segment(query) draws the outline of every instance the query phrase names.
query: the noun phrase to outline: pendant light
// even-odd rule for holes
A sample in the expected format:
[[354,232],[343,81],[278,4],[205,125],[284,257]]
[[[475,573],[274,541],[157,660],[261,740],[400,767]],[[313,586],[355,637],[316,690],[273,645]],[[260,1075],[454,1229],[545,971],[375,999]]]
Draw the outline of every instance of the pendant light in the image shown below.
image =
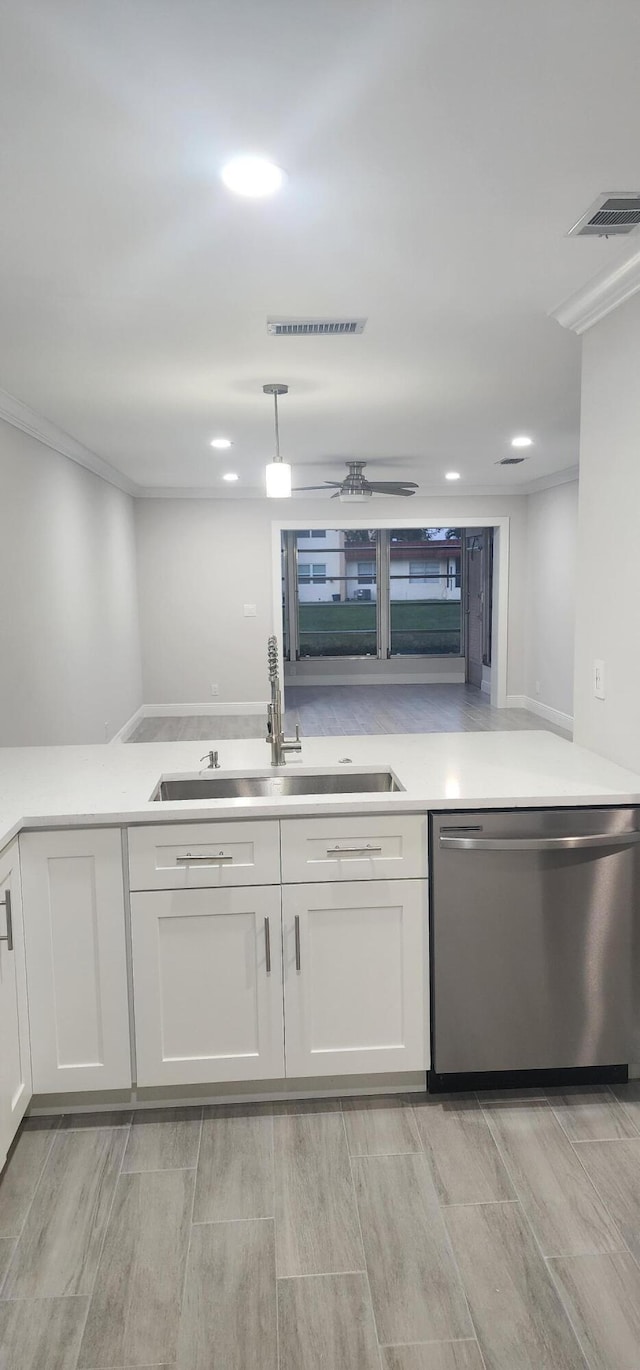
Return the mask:
[[268,498],[286,498],[291,496],[291,466],[282,460],[280,453],[278,407],[278,396],[288,393],[288,386],[283,384],[270,383],[263,386],[263,392],[274,396],[275,423],[275,460],[266,466],[266,493]]

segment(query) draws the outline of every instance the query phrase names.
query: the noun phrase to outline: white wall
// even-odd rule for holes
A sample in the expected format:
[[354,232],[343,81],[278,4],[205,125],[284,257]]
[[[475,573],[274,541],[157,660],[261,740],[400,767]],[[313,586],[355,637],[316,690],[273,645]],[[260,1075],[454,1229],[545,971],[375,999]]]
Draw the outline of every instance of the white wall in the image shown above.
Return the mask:
[[141,677],[137,611],[133,501],[113,486],[1,420],[0,425],[0,746],[100,742],[117,731],[141,704]]
[[[578,571],[575,670],[575,740],[623,765],[640,771],[640,616],[637,597],[640,580],[640,542],[637,525],[640,508],[640,295],[636,295],[585,334],[583,345]],[[595,699],[593,692],[593,663],[597,658],[605,662],[605,700]],[[603,576],[603,559],[610,571]]]
[[[272,629],[271,520],[267,502],[197,499],[143,500],[136,500],[138,575],[144,704],[212,703],[211,682],[219,684],[219,703],[266,700],[267,695],[266,640]],[[255,605],[256,617],[244,617],[243,605]]]
[[[277,514],[298,520],[301,529],[330,511],[321,501],[292,501],[286,510],[267,501],[239,500],[143,499],[136,501],[139,596],[145,704],[211,703],[211,681],[219,683],[219,702],[260,701],[266,698],[266,640],[273,627],[272,523]],[[522,496],[487,495],[479,497],[419,498],[411,500],[411,516],[418,526],[459,526],[468,518],[510,517],[511,562],[509,598],[508,693],[522,695],[525,687],[526,498]],[[375,515],[383,519],[393,516],[407,517],[407,508],[397,509],[400,501],[376,499]],[[256,617],[244,618],[243,604],[256,604]]]
[[573,711],[573,687],[576,569],[578,525],[578,481],[573,481],[528,496],[527,507],[526,640],[525,645],[525,696],[547,709],[562,715],[556,722],[569,725]]

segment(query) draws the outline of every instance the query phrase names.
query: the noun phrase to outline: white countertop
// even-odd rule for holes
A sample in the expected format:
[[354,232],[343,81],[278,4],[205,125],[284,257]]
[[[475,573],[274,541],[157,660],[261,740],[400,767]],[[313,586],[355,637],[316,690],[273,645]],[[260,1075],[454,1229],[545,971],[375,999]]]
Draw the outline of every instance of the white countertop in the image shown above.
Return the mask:
[[287,770],[334,768],[347,756],[355,766],[392,768],[405,790],[392,794],[323,796],[152,803],[149,799],[161,775],[200,771],[202,754],[211,746],[219,748],[221,769],[214,774],[269,770],[269,749],[262,739],[225,741],[16,748],[0,749],[0,849],[23,828],[132,823],[236,817],[335,814],[441,809],[640,804],[640,776],[544,731],[523,732],[414,734],[303,739],[302,757],[287,761]]

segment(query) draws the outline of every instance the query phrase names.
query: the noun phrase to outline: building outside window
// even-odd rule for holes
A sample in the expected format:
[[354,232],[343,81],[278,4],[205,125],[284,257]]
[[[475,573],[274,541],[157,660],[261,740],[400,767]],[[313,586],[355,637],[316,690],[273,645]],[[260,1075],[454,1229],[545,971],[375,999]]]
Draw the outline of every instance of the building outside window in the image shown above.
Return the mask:
[[[303,530],[282,534],[291,571],[285,601],[285,639],[290,645],[290,659],[328,657],[461,656],[464,650],[462,606],[462,530],[441,528]],[[320,534],[323,539],[323,563],[315,561]],[[378,567],[385,568],[382,583],[378,583]]]

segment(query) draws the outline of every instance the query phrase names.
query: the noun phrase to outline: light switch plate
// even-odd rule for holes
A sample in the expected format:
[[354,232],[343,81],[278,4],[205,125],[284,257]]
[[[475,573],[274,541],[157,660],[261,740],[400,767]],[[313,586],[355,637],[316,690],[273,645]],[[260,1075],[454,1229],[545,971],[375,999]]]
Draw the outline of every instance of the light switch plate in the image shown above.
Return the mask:
[[598,699],[605,700],[605,685],[604,660],[594,660],[593,681],[594,696]]
[[244,617],[255,617],[257,610],[255,604],[244,604]]

